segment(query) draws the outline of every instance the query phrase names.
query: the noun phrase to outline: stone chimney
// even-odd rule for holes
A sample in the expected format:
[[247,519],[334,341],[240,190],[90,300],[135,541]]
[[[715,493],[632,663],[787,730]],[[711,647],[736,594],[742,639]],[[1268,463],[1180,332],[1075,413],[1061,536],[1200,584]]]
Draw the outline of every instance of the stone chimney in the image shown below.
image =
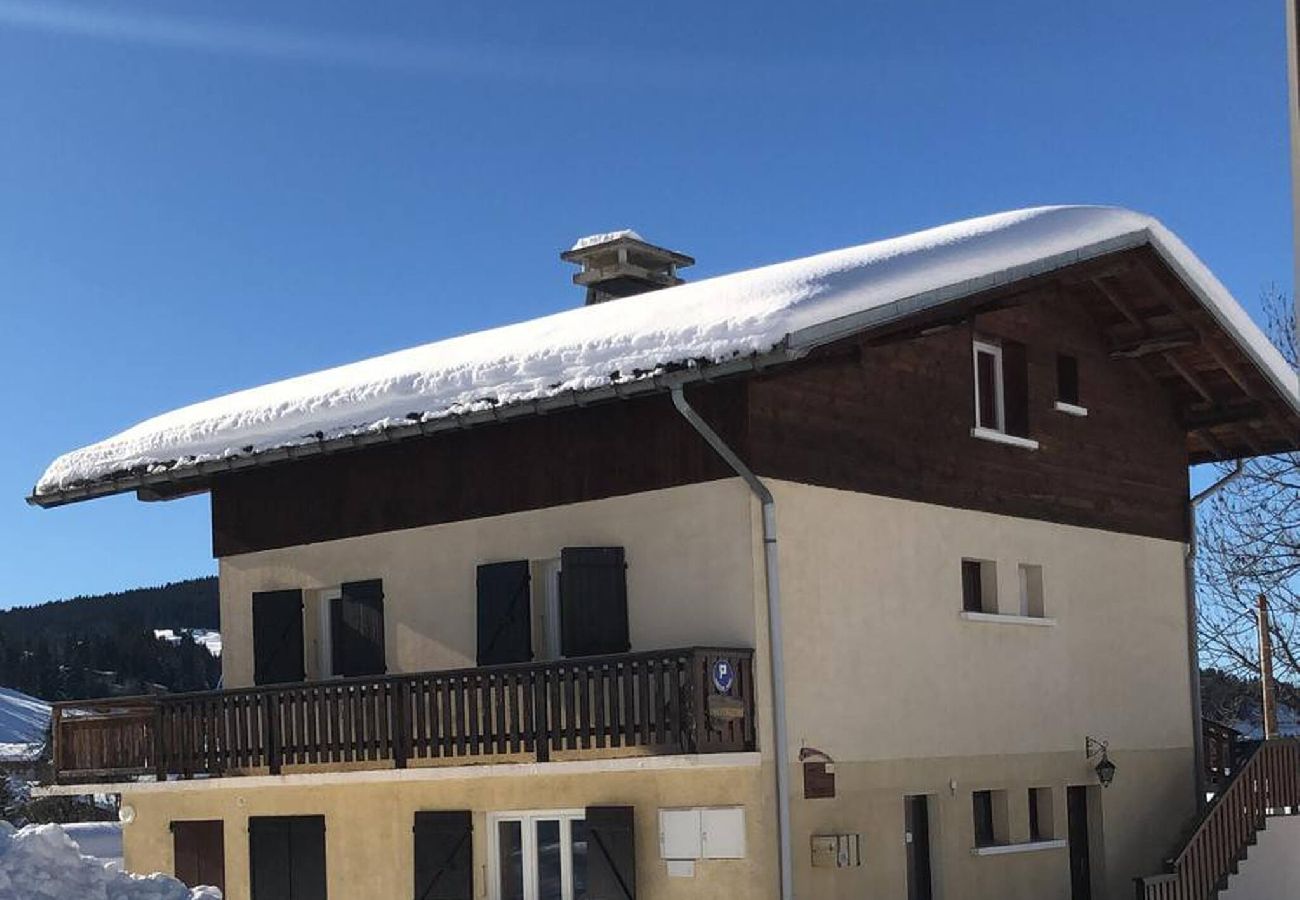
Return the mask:
[[561,254],[562,260],[581,266],[581,271],[573,275],[573,283],[586,288],[586,304],[590,305],[681,284],[684,280],[677,276],[678,268],[693,265],[695,261],[692,257],[648,243],[633,230],[625,230],[588,236],[580,239],[568,250]]

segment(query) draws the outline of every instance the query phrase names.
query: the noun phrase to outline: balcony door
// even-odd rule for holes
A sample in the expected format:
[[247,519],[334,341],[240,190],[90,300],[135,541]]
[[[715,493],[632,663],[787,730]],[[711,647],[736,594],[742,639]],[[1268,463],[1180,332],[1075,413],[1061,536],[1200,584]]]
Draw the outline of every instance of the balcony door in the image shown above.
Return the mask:
[[584,809],[526,813],[505,813],[490,816],[492,847],[492,883],[494,900],[585,900],[587,893],[588,836]]
[[254,682],[258,685],[299,682],[305,679],[304,658],[303,599],[301,589],[252,593],[252,604],[254,664]]

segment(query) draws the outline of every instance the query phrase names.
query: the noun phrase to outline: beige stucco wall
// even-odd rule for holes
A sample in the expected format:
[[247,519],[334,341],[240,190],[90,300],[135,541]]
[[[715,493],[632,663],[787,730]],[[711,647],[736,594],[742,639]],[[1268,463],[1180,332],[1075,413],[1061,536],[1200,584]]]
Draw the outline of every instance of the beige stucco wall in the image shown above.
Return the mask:
[[628,565],[629,625],[633,651],[695,645],[754,646],[754,574],[748,491],[738,478],[553,508],[228,557],[219,561],[224,684],[232,688],[252,683],[251,595],[254,591],[305,588],[308,676],[314,675],[316,661],[314,592],[354,580],[384,579],[386,647],[389,672],[424,671],[475,665],[476,566],[491,561],[556,558],[564,546],[624,546]]
[[[1053,787],[1058,818],[1065,815],[1065,785],[1097,783],[1083,752],[1086,735],[1107,740],[1120,774],[1103,799],[1106,832],[1104,871],[1110,897],[1129,897],[1132,876],[1153,873],[1195,803],[1181,544],[1145,538],[787,483],[775,483],[779,522],[791,759],[806,745],[830,754],[849,793],[834,800],[803,801],[800,769],[796,767],[796,849],[811,829],[860,826],[877,864],[855,876],[807,870],[806,877],[827,883],[815,896],[859,896],[868,889],[897,890],[903,876],[902,797],[906,794],[936,794],[942,814],[943,897],[1062,897],[1066,850],[972,858],[971,790],[1007,788],[1013,817],[1027,836],[1027,788]],[[961,558],[997,561],[998,612],[1019,612],[1019,564],[1041,565],[1048,626],[970,621],[961,618]]]
[[[641,896],[678,900],[739,896],[758,899],[775,897],[772,811],[763,798],[770,768],[744,764],[735,767],[546,775],[533,774],[422,780],[417,773],[405,780],[351,784],[273,785],[262,779],[243,784],[238,779],[207,785],[123,794],[123,803],[132,806],[136,817],[123,831],[126,866],[134,872],[173,871],[171,820],[224,819],[226,900],[249,900],[248,817],[272,815],[325,815],[327,888],[330,900],[393,900],[411,896],[414,854],[412,828],[416,810],[473,810],[476,897],[487,897],[488,812],[583,808],[593,805],[634,805],[638,880]],[[751,851],[744,860],[700,860],[693,878],[669,878],[666,864],[659,859],[657,810],[661,807],[736,806],[746,807],[746,842]]]
[[[774,481],[779,522],[791,760],[807,745],[836,759],[839,794],[834,800],[803,801],[801,768],[793,764],[794,859],[801,897],[903,896],[902,797],[910,793],[933,796],[939,898],[1068,897],[1067,851],[1059,848],[993,857],[971,855],[971,790],[1006,789],[1014,842],[1027,834],[1027,788],[1050,787],[1063,836],[1066,785],[1096,783],[1082,747],[1087,734],[1109,741],[1119,772],[1115,786],[1096,796],[1106,839],[1097,845],[1098,896],[1129,897],[1132,876],[1153,873],[1193,807],[1191,733],[1181,544],[1177,543]],[[617,544],[627,548],[631,637],[636,650],[709,643],[754,646],[759,696],[759,742],[766,760],[772,754],[760,524],[757,505],[737,479],[562,507],[228,558],[220,566],[227,685],[251,681],[250,595],[253,591],[290,587],[323,588],[359,578],[384,578],[389,671],[434,669],[474,663],[474,567],[482,561],[552,558],[565,545]],[[960,559],[996,560],[999,612],[1018,611],[1018,564],[1042,566],[1048,627],[962,619]],[[677,804],[683,776],[671,771],[616,785],[601,774],[585,787],[653,808]],[[862,833],[864,866],[854,871],[813,870],[808,846],[812,833]],[[508,796],[466,785],[462,802],[477,810],[583,805],[540,784]],[[383,790],[352,786],[344,793],[381,814]],[[770,803],[770,774],[751,786],[756,802]],[[649,886],[646,897],[678,896],[675,886]],[[653,841],[638,861],[658,861]],[[284,810],[307,796],[290,793]]]

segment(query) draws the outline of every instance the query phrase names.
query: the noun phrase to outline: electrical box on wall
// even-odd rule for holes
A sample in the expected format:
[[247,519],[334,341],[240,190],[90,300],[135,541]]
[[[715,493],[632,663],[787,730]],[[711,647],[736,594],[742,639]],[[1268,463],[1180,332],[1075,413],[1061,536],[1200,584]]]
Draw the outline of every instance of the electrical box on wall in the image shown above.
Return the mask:
[[815,835],[811,838],[812,866],[819,868],[848,868],[861,866],[860,834],[845,834]]
[[661,858],[668,860],[724,859],[742,859],[746,857],[745,816],[743,807],[718,807],[712,808],[662,809],[659,813]]

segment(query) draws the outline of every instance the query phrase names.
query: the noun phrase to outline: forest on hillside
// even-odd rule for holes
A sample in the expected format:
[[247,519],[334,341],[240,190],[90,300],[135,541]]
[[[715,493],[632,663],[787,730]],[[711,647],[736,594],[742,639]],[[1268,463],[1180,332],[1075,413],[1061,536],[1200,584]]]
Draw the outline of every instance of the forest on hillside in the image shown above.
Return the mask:
[[221,664],[206,648],[186,638],[175,644],[155,638],[154,629],[171,629],[177,633],[193,629],[219,630],[217,578],[208,577],[109,594],[86,596],[0,611],[0,684],[48,701],[154,692],[203,690],[217,685]]

